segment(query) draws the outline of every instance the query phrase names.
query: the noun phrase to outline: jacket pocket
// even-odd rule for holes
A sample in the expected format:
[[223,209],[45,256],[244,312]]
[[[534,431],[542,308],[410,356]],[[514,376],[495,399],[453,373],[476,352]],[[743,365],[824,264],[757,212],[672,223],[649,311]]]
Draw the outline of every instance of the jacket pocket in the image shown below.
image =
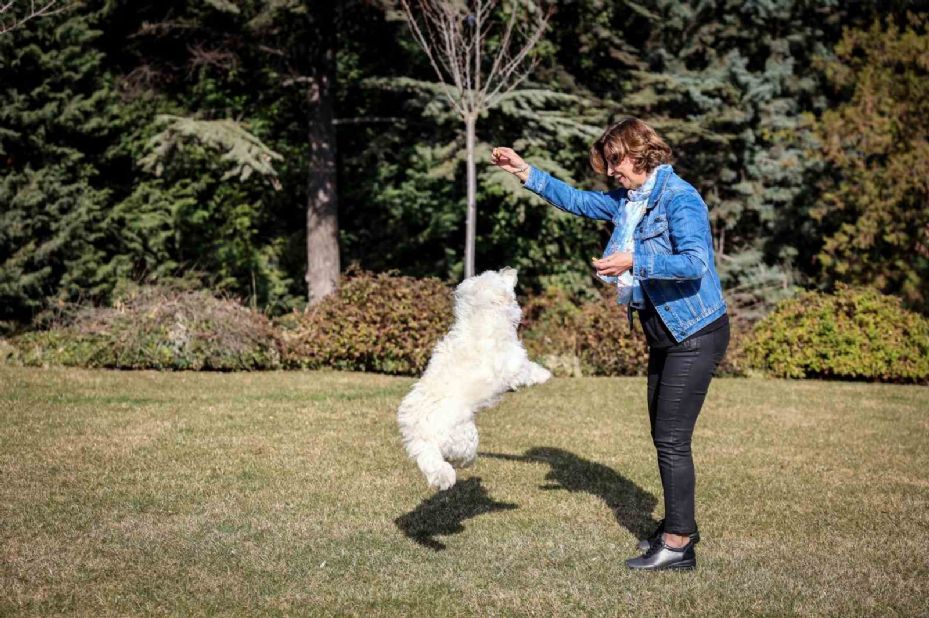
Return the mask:
[[658,217],[652,222],[651,226],[642,230],[640,234],[640,238],[643,239],[653,238],[663,234],[668,230],[668,221],[662,217]]

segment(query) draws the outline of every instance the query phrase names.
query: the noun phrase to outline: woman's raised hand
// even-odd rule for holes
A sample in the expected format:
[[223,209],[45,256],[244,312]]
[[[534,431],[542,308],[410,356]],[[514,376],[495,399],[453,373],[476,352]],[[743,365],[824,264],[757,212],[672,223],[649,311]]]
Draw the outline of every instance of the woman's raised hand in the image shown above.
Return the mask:
[[526,162],[510,148],[506,147],[496,147],[492,149],[491,158],[491,163],[499,167],[508,172],[515,174],[526,170]]

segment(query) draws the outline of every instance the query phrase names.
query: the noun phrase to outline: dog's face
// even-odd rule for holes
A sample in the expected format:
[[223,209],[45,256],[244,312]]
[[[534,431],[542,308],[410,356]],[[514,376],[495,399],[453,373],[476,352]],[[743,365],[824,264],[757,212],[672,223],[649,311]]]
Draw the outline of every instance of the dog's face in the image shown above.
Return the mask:
[[497,272],[508,285],[510,290],[515,292],[515,287],[517,280],[517,270],[513,268],[505,267]]
[[515,295],[515,287],[517,280],[517,269],[506,267],[498,271],[486,271],[478,275],[467,279],[457,286],[455,293],[456,314],[462,315],[466,313],[496,311],[505,312],[511,320],[515,319],[517,324],[522,315]]

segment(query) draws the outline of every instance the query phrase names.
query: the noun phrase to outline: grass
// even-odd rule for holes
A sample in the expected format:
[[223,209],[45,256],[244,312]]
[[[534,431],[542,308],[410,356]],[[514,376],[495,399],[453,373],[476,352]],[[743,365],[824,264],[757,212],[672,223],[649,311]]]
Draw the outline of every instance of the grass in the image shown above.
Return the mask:
[[664,510],[646,410],[643,378],[562,379],[511,395],[479,418],[482,455],[450,491],[434,494],[402,451],[393,414],[412,379],[337,372],[277,372],[222,374],[126,372],[0,367],[0,614],[177,615],[379,615],[892,616],[929,615],[929,507],[929,388],[910,386],[748,379],[714,379],[694,437],[699,523],[698,570],[692,573],[631,573],[622,564]]

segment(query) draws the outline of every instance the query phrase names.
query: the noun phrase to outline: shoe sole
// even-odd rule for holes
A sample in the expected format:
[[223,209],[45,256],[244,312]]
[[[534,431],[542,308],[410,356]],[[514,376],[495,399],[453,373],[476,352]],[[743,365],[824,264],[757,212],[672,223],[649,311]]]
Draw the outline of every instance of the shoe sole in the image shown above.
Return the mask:
[[689,560],[687,561],[683,561],[667,567],[667,570],[696,570],[696,560]]
[[630,570],[647,571],[660,571],[671,570],[692,571],[696,569],[696,560],[687,560],[666,567],[656,568],[630,568]]

